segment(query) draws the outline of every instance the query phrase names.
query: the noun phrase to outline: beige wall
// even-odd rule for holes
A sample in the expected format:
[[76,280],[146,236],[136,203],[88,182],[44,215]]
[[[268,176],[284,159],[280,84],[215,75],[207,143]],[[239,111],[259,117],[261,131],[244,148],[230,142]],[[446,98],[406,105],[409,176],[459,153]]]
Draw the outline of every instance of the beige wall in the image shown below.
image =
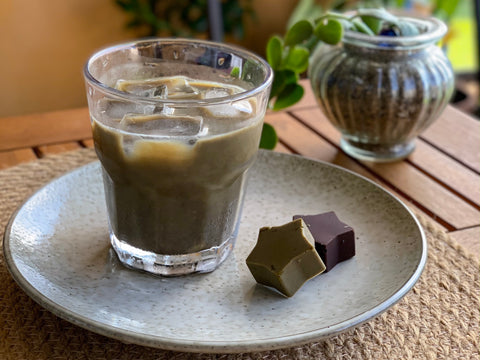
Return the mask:
[[[2,84],[0,88],[0,116],[6,116],[72,108],[86,105],[82,69],[89,55],[99,48],[114,43],[133,39],[138,35],[125,29],[126,15],[114,4],[114,0],[0,0],[0,77]],[[270,34],[283,31],[284,25],[296,0],[253,0],[259,21],[248,25],[246,38],[241,44],[263,55],[263,50]]]
[[1,79],[3,84],[0,89],[0,116],[21,114],[76,107],[86,104],[82,74],[82,67],[89,55],[96,49],[104,45],[133,38],[134,34],[124,31],[124,16],[115,6],[112,0],[0,0],[0,9]]

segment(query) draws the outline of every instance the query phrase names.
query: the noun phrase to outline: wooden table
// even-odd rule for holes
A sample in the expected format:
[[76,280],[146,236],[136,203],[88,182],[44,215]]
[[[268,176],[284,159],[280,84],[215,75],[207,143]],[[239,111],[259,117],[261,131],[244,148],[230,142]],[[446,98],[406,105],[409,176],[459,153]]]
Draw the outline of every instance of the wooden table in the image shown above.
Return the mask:
[[[480,258],[480,122],[449,105],[440,118],[417,140],[416,149],[406,160],[387,164],[379,164],[355,160],[343,153],[339,147],[340,133],[330,125],[317,106],[308,84],[304,83],[306,94],[300,103],[282,112],[268,112],[265,121],[273,125],[281,139],[275,151],[294,153],[339,165],[373,180],[403,200],[413,209],[421,213],[435,222],[461,244]],[[76,109],[30,115],[0,118],[0,169],[41,158],[50,154],[93,146],[87,107]]]

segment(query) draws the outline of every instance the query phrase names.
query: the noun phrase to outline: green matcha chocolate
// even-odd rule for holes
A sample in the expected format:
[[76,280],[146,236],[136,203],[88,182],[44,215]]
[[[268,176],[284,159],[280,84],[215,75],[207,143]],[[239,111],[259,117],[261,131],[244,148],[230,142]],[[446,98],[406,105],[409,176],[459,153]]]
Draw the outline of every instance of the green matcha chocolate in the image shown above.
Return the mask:
[[247,258],[246,262],[249,269],[257,282],[276,289],[287,297],[293,296],[302,285],[307,281],[325,271],[325,266],[315,249],[314,244],[314,240],[308,228],[302,218],[283,225],[275,227],[264,227],[260,229],[257,244]]

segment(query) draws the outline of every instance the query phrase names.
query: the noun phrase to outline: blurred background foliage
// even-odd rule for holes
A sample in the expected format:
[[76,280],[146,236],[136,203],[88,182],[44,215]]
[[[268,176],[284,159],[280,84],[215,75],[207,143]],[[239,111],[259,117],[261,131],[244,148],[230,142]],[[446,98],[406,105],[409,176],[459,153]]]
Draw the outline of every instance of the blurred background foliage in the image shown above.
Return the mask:
[[[479,115],[480,104],[479,83],[480,73],[478,65],[478,26],[474,16],[476,9],[472,0],[298,0],[286,24],[286,28],[301,19],[315,19],[325,12],[330,10],[342,12],[360,7],[382,7],[406,12],[411,11],[440,18],[449,25],[449,31],[442,44],[450,60],[457,75],[458,90],[453,100],[465,111]],[[142,36],[169,36],[192,37],[211,39],[211,19],[209,19],[209,7],[216,2],[220,7],[220,14],[226,41],[240,44],[245,34],[246,23],[255,21],[262,15],[254,10],[253,3],[262,0],[114,0],[116,5],[120,7],[128,16],[127,28],[135,29]],[[265,7],[265,12],[270,10]]]
[[[84,82],[81,69],[89,56],[99,49],[111,44],[126,42],[145,36],[175,36],[211,38],[208,3],[216,2],[220,7],[220,16],[224,25],[224,41],[242,46],[264,56],[268,39],[275,34],[284,34],[288,21],[307,0],[103,0],[51,0],[47,1],[17,0],[0,0],[0,39],[4,55],[2,61],[3,68],[9,70],[2,73],[2,88],[0,92],[0,116],[10,116],[86,106]],[[450,27],[446,50],[458,76],[458,84],[465,80],[467,93],[478,94],[478,82],[474,81],[477,73],[477,50],[479,37],[476,33],[475,10],[474,4],[479,4],[480,0],[443,0],[443,4],[457,5],[449,20]],[[406,10],[421,11],[433,8],[440,8],[438,0],[343,1],[333,0],[309,0],[325,10],[333,9],[341,11],[364,3],[373,6],[400,6]]]
[[[209,37],[209,28],[208,9],[209,1],[205,0],[115,0],[115,3],[127,13],[131,16],[126,26],[130,28],[134,28],[141,31],[144,36],[167,36],[190,37]],[[253,18],[255,14],[250,0],[221,0],[220,2],[224,33],[229,35],[238,40],[244,39],[245,31],[245,22],[247,18]]]
[[[405,11],[413,11],[435,16],[449,24],[450,30],[445,40],[447,44],[452,46],[452,50],[447,48],[448,54],[456,70],[462,72],[474,71],[477,67],[475,35],[473,35],[475,30],[474,12],[472,0],[299,0],[286,25],[287,28],[300,19],[312,19],[329,10],[344,11],[360,7],[380,7],[401,9]],[[208,8],[212,1],[208,0],[113,0],[130,17],[125,27],[134,29],[144,36],[172,36],[210,38]],[[258,0],[219,0],[224,31],[225,35],[235,41],[243,40],[245,33],[245,22],[254,21],[260,14],[256,14],[251,3]]]

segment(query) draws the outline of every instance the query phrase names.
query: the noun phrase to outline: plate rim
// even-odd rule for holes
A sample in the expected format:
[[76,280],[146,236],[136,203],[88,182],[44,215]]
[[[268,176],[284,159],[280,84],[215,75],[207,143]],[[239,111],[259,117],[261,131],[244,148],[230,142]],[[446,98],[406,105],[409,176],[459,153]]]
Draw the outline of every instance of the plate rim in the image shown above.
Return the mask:
[[89,317],[84,316],[58,304],[45,295],[26,279],[16,265],[11,252],[10,241],[12,227],[19,213],[28,203],[35,196],[53,183],[75,173],[85,171],[88,167],[102,169],[98,159],[58,175],[38,188],[27,196],[11,215],[6,226],[3,238],[3,254],[6,266],[13,279],[24,292],[33,300],[41,306],[58,317],[87,330],[125,343],[129,343],[166,350],[202,353],[234,353],[264,351],[297,346],[327,338],[341,333],[369,321],[383,313],[401,300],[415,285],[425,269],[428,253],[428,244],[424,230],[417,217],[409,207],[393,193],[366,177],[338,165],[296,154],[288,154],[259,149],[263,156],[294,157],[301,161],[308,161],[339,170],[366,181],[395,200],[408,214],[415,223],[421,237],[421,255],[414,271],[411,275],[392,295],[368,310],[340,322],[321,328],[290,335],[260,338],[253,341],[240,340],[236,341],[216,341],[212,340],[204,341],[179,339],[157,335],[144,334],[106,324]]

